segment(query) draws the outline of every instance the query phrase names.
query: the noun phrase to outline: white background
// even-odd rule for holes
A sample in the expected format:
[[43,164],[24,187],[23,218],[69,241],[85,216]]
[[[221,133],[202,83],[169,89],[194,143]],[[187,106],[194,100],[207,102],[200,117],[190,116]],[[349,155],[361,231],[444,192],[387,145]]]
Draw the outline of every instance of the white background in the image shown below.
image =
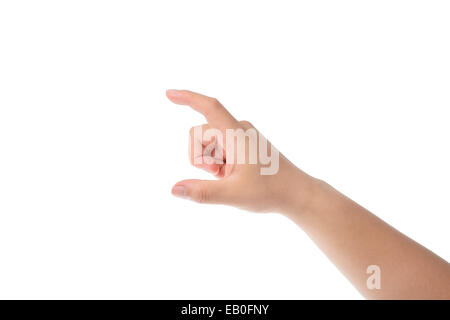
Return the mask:
[[343,298],[361,298],[355,290],[299,228],[279,214],[256,215],[228,207],[200,205],[175,198],[169,193],[173,183],[185,178],[202,178],[208,175],[190,167],[187,155],[188,128],[205,121],[188,107],[172,105],[163,94],[166,88],[186,88],[216,97],[240,120],[250,120],[289,158],[306,172],[325,180],[446,260],[450,259],[449,145],[450,71],[450,4],[446,1],[259,1],[0,1],[0,298]]

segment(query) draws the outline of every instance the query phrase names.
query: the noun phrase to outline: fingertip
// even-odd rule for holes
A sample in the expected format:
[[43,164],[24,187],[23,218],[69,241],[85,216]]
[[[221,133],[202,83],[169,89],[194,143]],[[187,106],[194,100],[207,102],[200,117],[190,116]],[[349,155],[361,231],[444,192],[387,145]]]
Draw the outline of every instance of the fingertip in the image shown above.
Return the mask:
[[174,196],[182,198],[188,198],[187,195],[186,187],[185,186],[176,184],[176,185],[173,186],[171,191]]
[[176,94],[181,90],[174,89],[166,89],[166,94],[168,97]]
[[167,89],[166,91],[166,95],[168,99],[177,104],[185,104],[183,92],[183,90],[171,89]]
[[175,93],[176,90],[174,89],[166,89],[165,93],[167,98],[170,99],[171,99],[171,98]]
[[215,162],[217,161],[215,158],[211,157],[203,157],[202,162],[201,164],[195,164],[194,163],[195,167],[202,169],[211,174],[215,176],[216,176],[219,174],[221,167],[221,165]]

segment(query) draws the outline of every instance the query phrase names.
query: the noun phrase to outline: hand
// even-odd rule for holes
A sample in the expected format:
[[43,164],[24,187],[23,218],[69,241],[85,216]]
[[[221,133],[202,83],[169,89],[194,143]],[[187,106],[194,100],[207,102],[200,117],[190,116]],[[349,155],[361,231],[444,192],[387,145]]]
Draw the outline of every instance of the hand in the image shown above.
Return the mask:
[[205,116],[207,124],[191,128],[190,133],[190,156],[191,164],[207,171],[216,176],[220,180],[199,180],[191,179],[178,182],[172,189],[172,193],[176,196],[187,198],[202,203],[225,204],[256,212],[276,212],[289,213],[296,206],[296,211],[306,206],[313,179],[297,168],[282,155],[247,121],[237,121],[216,99],[185,90],[167,90],[166,95],[175,104],[188,105]]

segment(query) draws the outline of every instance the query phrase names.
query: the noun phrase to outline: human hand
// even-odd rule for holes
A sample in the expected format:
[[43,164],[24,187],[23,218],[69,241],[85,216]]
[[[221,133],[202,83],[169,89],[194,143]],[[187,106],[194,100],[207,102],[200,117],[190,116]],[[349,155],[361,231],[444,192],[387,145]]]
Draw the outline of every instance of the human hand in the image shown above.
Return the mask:
[[175,184],[171,192],[176,196],[187,198],[200,203],[206,203],[225,204],[256,212],[275,212],[288,213],[294,210],[302,210],[307,204],[313,179],[297,168],[275,149],[254,127],[249,121],[237,121],[216,99],[185,90],[167,90],[166,95],[172,102],[182,105],[188,105],[205,116],[207,124],[191,128],[190,133],[190,160],[192,165],[205,170],[216,176],[219,180],[199,180],[193,179],[183,180]]

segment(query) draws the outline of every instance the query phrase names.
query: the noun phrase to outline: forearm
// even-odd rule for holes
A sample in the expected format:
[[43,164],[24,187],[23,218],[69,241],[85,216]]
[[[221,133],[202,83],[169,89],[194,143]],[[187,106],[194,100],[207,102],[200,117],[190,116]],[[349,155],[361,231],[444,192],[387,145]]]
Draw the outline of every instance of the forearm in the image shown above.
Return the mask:
[[[301,227],[337,267],[366,298],[381,299],[412,299],[419,298],[438,299],[450,299],[450,266],[447,262],[401,233],[365,209],[343,195],[324,182],[310,178],[308,198],[293,195],[291,210],[285,214]],[[381,273],[381,289],[368,289],[367,280],[370,275],[366,273],[367,268],[372,265],[379,266]]]

